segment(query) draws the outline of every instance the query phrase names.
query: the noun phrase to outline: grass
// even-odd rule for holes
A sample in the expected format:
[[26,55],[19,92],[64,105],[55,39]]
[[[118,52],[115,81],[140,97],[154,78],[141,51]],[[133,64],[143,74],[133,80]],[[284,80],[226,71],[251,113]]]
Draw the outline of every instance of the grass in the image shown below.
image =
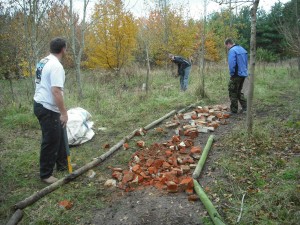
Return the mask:
[[[240,224],[294,224],[299,218],[299,189],[298,182],[300,163],[293,153],[299,144],[299,85],[299,78],[293,75],[291,68],[283,66],[279,68],[267,67],[263,69],[257,69],[254,106],[257,111],[253,133],[250,139],[243,125],[238,126],[221,141],[224,146],[224,155],[212,166],[224,168],[223,179],[218,180],[213,189],[221,199],[219,210],[229,224],[234,224],[239,213],[242,194],[246,192],[245,207]],[[165,71],[152,71],[150,81],[150,89],[148,94],[141,90],[145,77],[145,71],[137,68],[130,77],[115,78],[97,71],[84,71],[83,82],[84,97],[80,102],[77,98],[75,75],[72,71],[68,71],[65,98],[68,107],[81,107],[89,111],[95,124],[96,135],[92,140],[80,146],[71,148],[72,161],[81,167],[106,151],[102,146],[108,142],[111,147],[135,129],[146,125],[175,109],[181,109],[200,100],[205,104],[220,104],[228,101],[227,84],[227,68],[223,66],[215,66],[206,70],[206,93],[208,98],[203,99],[198,95],[200,78],[196,66],[192,71],[189,88],[186,93],[179,92],[179,80]],[[12,214],[11,206],[46,186],[39,181],[39,143],[41,134],[38,122],[33,114],[32,105],[33,88],[31,79],[13,80],[14,99],[7,80],[0,80],[0,102],[2,106],[0,110],[0,172],[1,176],[0,211],[0,224],[6,223]],[[93,169],[97,174],[95,179],[91,179],[84,175],[80,176],[75,181],[65,185],[24,210],[25,214],[21,224],[91,224],[95,210],[106,207],[106,200],[114,196],[114,191],[103,187],[103,182],[111,176],[109,166],[127,166],[128,160],[136,149],[132,146],[128,151],[119,151],[102,164]],[[71,210],[65,211],[58,207],[58,201],[69,200],[74,202],[74,206]],[[144,141],[152,143],[162,138],[150,133]],[[65,173],[56,173],[55,176],[62,178]],[[101,127],[106,127],[107,131],[97,130]],[[209,219],[204,219],[205,224],[210,224]]]

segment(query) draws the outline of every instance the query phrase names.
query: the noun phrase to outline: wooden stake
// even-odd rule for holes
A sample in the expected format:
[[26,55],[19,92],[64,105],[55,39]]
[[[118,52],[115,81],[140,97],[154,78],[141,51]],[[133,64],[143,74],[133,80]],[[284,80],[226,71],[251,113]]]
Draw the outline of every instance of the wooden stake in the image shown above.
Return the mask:
[[15,212],[7,223],[6,225],[17,225],[20,220],[22,219],[23,215],[23,211],[20,209],[16,210]]
[[102,162],[112,154],[119,148],[129,139],[130,139],[135,136],[136,131],[138,130],[134,130],[131,134],[123,139],[115,145],[108,151],[96,159],[92,161],[84,166],[78,169],[72,173],[61,179],[52,184],[37,192],[25,199],[15,204],[14,208],[17,209],[23,209],[32,204],[41,198],[50,193],[58,188],[62,185],[67,183],[84,173],[90,169],[96,166]]
[[212,136],[211,134],[207,142],[200,159],[194,171],[192,176],[193,176],[194,179],[197,179],[199,176],[201,172],[207,157],[209,151],[213,142],[214,138],[213,134]]
[[219,225],[224,225],[226,224],[222,222],[221,217],[209,199],[202,188],[201,187],[199,183],[194,179],[193,180],[194,184],[194,188],[200,199],[203,204],[208,212],[211,218],[214,223],[214,224]]

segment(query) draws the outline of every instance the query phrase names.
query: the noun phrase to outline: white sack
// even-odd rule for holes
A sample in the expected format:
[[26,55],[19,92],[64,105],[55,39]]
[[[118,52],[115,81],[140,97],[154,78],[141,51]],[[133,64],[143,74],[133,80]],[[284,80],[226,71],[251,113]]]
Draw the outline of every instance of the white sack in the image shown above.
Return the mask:
[[72,108],[67,111],[68,115],[67,129],[68,141],[69,145],[78,145],[86,142],[92,139],[95,133],[92,129],[94,122],[90,121],[91,115],[89,112],[79,107],[75,108]]

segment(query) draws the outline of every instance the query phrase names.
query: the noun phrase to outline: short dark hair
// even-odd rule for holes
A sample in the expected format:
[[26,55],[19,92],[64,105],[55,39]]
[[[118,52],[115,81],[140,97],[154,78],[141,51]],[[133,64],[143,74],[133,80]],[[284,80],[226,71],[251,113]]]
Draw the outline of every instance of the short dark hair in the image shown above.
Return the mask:
[[66,40],[60,37],[56,37],[58,38],[54,38],[50,43],[50,53],[58,54],[63,50],[61,49],[66,48]]
[[224,43],[226,44],[224,45],[231,44],[231,45],[235,44],[234,40],[231,38],[227,38]]

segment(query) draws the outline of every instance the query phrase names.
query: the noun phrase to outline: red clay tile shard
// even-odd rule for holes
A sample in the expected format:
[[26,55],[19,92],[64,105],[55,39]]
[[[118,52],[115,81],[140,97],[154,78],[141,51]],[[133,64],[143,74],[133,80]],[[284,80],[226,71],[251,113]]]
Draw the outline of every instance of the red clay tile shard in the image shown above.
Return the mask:
[[103,145],[103,149],[104,147],[106,149],[110,147],[110,145],[111,144],[107,143]]
[[192,153],[190,154],[201,153],[202,149],[201,146],[193,146],[190,151]]
[[230,117],[230,114],[226,113],[225,114],[224,112],[223,117],[226,119]]
[[118,180],[118,181],[122,181],[123,175],[121,172],[115,171],[114,171],[112,175],[112,177]]
[[193,179],[190,177],[186,177],[188,178],[185,178],[181,181],[179,185],[180,185],[180,187],[184,190],[188,189],[192,189],[194,186]]
[[151,158],[146,161],[146,166],[149,167],[153,164],[154,160],[154,159]]
[[122,183],[125,183],[123,184],[130,182],[128,181],[132,181],[134,177],[134,174],[131,172],[127,172],[129,173],[124,174],[122,181]]
[[157,172],[157,168],[155,167],[150,167],[148,168],[149,174],[156,174]]
[[59,208],[60,207],[64,209],[67,209],[68,210],[72,208],[73,207],[73,203],[67,200],[62,200],[64,201],[59,202],[58,206],[59,204]]
[[132,171],[136,173],[140,173],[141,172],[140,165],[137,164],[132,167]]
[[185,189],[186,194],[190,195],[194,193],[194,192],[193,188],[189,189]]
[[129,147],[129,144],[128,143],[125,143],[124,142],[123,147],[126,151]]
[[141,141],[137,141],[137,143],[136,143],[138,147],[140,147],[141,148],[145,146],[145,142],[140,140]]
[[188,197],[189,202],[190,201],[198,201],[199,200],[199,196],[198,196],[194,194],[190,195]]
[[172,142],[175,144],[180,142],[180,136],[174,135],[172,138]]
[[171,156],[173,154],[171,150],[166,150],[165,153],[167,157]]
[[178,186],[175,182],[171,181],[167,181],[166,183],[168,192],[173,193],[178,192]]

